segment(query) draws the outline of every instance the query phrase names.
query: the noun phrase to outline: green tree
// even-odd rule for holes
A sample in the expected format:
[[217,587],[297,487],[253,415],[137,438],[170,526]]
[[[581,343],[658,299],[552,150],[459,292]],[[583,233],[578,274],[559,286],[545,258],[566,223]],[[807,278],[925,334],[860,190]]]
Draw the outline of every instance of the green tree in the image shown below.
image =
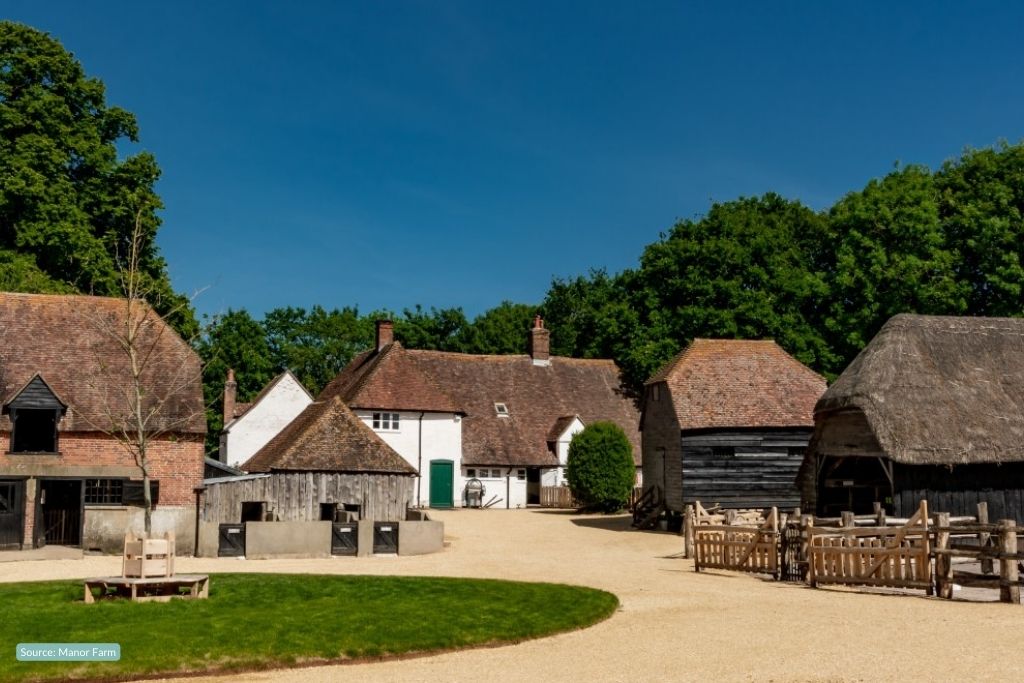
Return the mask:
[[968,283],[958,279],[957,268],[958,254],[949,246],[940,216],[934,178],[928,168],[908,165],[891,173],[880,180],[871,180],[862,191],[849,193],[831,208],[828,219],[835,242],[835,257],[829,315],[825,327],[832,338],[831,345],[838,357],[849,363],[892,315],[903,312],[930,314],[967,314]]
[[263,324],[274,367],[279,370],[290,369],[314,396],[348,364],[352,357],[371,346],[374,338],[373,318],[361,318],[355,307],[327,310],[318,305],[307,311],[302,308],[287,307],[272,310],[266,314]]
[[121,295],[120,263],[128,258],[137,218],[143,235],[137,256],[139,273],[151,305],[188,339],[199,331],[188,299],[174,292],[155,242],[161,204],[153,188],[160,172],[153,156],[146,152],[119,158],[117,142],[138,140],[138,126],[134,116],[123,109],[106,104],[103,83],[86,76],[79,62],[49,35],[13,21],[0,21],[0,254],[0,276],[6,289],[38,292],[71,291],[113,296]]
[[420,305],[416,305],[414,309],[405,309],[402,316],[395,321],[395,338],[408,348],[447,351],[462,351],[464,337],[469,323],[461,308],[437,309],[433,307],[426,313]]
[[238,400],[244,402],[252,400],[274,376],[276,368],[273,362],[263,326],[244,309],[230,310],[214,318],[196,345],[199,354],[203,361],[204,400],[207,407],[207,451],[213,454],[219,447],[219,436],[223,425],[223,392],[228,370],[233,369],[236,374]]
[[965,151],[960,158],[946,162],[934,177],[939,216],[948,250],[958,255],[952,267],[967,299],[966,304],[951,312],[965,311],[975,315],[1000,316],[1020,316],[1024,311],[1024,144],[1010,145],[1002,143],[993,148]]
[[612,422],[600,421],[588,425],[574,436],[569,446],[566,478],[573,495],[584,508],[614,513],[626,505],[635,482],[635,467],[631,444],[622,429]]
[[537,310],[536,306],[503,301],[501,304],[479,315],[458,334],[459,338],[456,344],[462,352],[478,354],[521,354],[527,351],[528,330],[532,327],[532,322]]

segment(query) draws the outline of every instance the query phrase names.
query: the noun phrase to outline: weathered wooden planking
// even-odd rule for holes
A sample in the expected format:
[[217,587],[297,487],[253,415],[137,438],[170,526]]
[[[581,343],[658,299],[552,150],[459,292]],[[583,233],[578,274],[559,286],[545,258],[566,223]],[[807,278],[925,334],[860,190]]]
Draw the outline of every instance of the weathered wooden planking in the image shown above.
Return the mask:
[[409,476],[310,472],[286,472],[264,477],[207,484],[202,500],[201,515],[203,521],[223,523],[240,522],[242,502],[265,502],[274,519],[290,521],[317,521],[320,517],[320,504],[325,503],[360,505],[362,518],[383,521],[401,521],[413,497],[415,479]]

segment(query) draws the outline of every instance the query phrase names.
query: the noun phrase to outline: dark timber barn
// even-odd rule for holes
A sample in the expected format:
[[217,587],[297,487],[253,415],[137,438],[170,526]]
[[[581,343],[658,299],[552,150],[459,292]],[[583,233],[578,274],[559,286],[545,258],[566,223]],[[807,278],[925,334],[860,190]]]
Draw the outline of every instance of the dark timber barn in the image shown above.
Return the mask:
[[826,381],[771,341],[697,339],[646,382],[641,424],[644,490],[657,489],[654,496],[671,517],[682,512],[685,505],[697,500],[732,508],[795,507],[801,501],[795,478],[813,428],[813,406],[826,388]]
[[842,510],[870,513],[874,502],[879,500],[888,512],[902,518],[912,513],[922,498],[928,501],[930,509],[958,515],[974,515],[978,501],[987,501],[990,519],[1013,518],[1024,521],[1024,319],[928,316],[901,314],[890,319],[823,396],[815,408],[815,432],[800,474],[805,506],[827,516]]

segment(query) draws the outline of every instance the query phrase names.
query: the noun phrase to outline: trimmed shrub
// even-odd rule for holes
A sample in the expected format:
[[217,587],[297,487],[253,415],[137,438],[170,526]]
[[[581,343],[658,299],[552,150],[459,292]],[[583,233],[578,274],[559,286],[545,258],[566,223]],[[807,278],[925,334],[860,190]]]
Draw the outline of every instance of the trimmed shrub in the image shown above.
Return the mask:
[[566,478],[573,495],[585,509],[613,512],[620,510],[627,504],[635,481],[635,466],[630,442],[621,428],[610,422],[596,422],[587,426],[573,437],[569,447]]

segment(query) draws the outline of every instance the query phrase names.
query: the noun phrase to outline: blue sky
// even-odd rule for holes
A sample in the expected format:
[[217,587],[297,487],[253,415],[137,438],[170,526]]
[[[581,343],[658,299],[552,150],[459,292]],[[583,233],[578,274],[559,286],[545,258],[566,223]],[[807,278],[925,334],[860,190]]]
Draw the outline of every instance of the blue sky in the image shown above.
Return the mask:
[[635,266],[642,249],[680,218],[701,215],[710,203],[773,190],[821,209],[901,162],[936,166],[965,148],[1024,138],[1024,55],[1018,41],[1024,6],[1013,3],[915,3],[461,2],[185,3],[6,1],[3,15],[52,33],[107,85],[108,100],[137,114],[142,147],[154,153],[164,173],[157,189],[166,204],[159,241],[178,290],[206,289],[195,301],[203,314],[243,307],[258,315],[277,306],[359,306],[360,310],[461,306],[472,316],[504,300],[537,303],[554,277]]

